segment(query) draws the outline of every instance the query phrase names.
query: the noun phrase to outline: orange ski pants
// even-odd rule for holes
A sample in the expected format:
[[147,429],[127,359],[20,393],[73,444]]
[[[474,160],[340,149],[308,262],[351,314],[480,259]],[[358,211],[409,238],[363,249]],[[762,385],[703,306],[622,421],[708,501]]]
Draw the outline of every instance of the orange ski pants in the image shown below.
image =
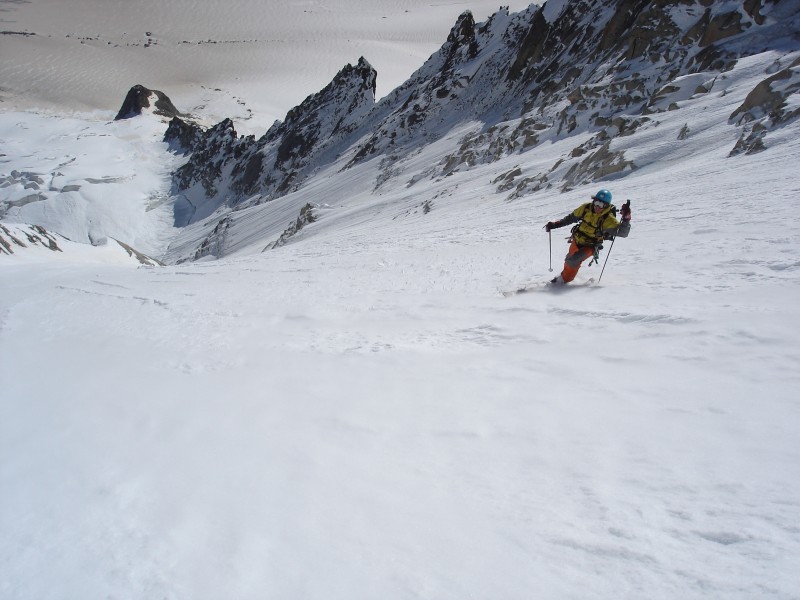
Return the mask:
[[561,275],[565,284],[571,282],[577,274],[581,265],[585,260],[594,256],[594,247],[580,247],[573,240],[569,248]]

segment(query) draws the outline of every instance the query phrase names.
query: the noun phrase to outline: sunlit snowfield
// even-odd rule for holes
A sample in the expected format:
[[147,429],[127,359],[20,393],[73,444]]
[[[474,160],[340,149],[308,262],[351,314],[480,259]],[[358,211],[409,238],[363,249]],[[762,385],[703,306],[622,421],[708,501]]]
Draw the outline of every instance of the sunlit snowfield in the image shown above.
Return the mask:
[[[61,241],[61,255],[39,248],[0,259],[0,595],[4,598],[393,598],[614,598],[797,598],[800,549],[800,407],[800,324],[796,156],[800,151],[797,124],[770,139],[773,146],[758,155],[727,158],[737,136],[724,122],[775,57],[761,56],[730,72],[725,96],[704,97],[662,118],[659,128],[626,138],[628,156],[646,166],[618,181],[606,182],[618,205],[631,198],[634,225],[630,237],[607,245],[600,265],[582,268],[575,286],[503,297],[502,291],[545,281],[560,270],[568,229],[553,231],[552,252],[542,226],[588,200],[595,187],[508,200],[491,181],[522,160],[549,165],[574,144],[556,145],[439,179],[375,187],[378,166],[368,163],[341,175],[331,168],[298,193],[237,215],[240,242],[232,256],[216,261],[139,268],[109,242],[98,247]],[[79,208],[151,253],[165,248],[171,231],[170,207],[158,199],[173,165],[160,140],[164,126],[148,117],[124,123],[8,111],[0,114],[3,171],[49,171],[63,163],[63,180],[91,178]],[[300,201],[317,205],[319,219],[284,247],[263,251],[293,217]],[[464,134],[459,131],[410,159],[420,165],[438,162]],[[121,203],[102,212],[90,201],[102,189]],[[75,219],[75,235],[92,237],[88,219]],[[266,235],[264,221],[285,213],[275,234]],[[678,147],[674,141],[685,124],[693,135]],[[419,199],[434,198],[428,214]]]

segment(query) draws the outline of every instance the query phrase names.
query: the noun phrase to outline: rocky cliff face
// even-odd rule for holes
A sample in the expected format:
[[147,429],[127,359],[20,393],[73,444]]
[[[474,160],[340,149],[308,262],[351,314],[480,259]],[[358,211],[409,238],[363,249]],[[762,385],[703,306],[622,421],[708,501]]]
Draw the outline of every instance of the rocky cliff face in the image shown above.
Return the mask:
[[[593,138],[582,142],[547,172],[520,179],[508,173],[501,184],[518,196],[553,184],[564,190],[612,176],[619,176],[637,166],[613,148],[615,139],[629,135],[642,127],[655,127],[657,113],[674,109],[693,95],[710,93],[718,79],[740,59],[768,47],[771,41],[792,38],[800,7],[774,2],[713,2],[624,0],[616,3],[585,0],[562,2],[553,9],[551,2],[508,28],[503,35],[510,42],[489,60],[495,70],[503,73],[502,81],[472,82],[469,105],[475,107],[504,106],[504,116],[520,115],[518,120],[495,121],[487,110],[474,116],[488,124],[482,132],[465,139],[459,151],[450,156],[442,170],[446,173],[533,148],[542,142],[590,133]],[[489,42],[479,37],[481,47]]]
[[230,120],[226,120],[205,132],[198,132],[179,119],[174,121],[165,139],[179,152],[191,152],[191,159],[174,174],[174,192],[183,198],[177,211],[179,224],[187,224],[206,216],[220,205],[238,206],[248,197],[258,195],[257,201],[265,201],[296,189],[316,166],[331,160],[340,141],[352,135],[375,104],[376,72],[363,57],[356,66],[346,65],[323,90],[310,96],[301,104],[289,112],[283,122],[277,122],[260,138],[238,136]]
[[800,117],[800,100],[797,96],[800,92],[800,57],[791,62],[787,68],[780,69],[780,63],[775,64],[776,73],[766,78],[750,92],[741,106],[731,114],[729,121],[741,129],[741,135],[735,147],[731,152],[732,156],[743,153],[751,154],[765,149],[765,139],[768,133],[781,128],[790,122]]
[[[777,56],[786,56],[799,47],[800,5],[780,0],[617,0],[549,0],[543,7],[533,6],[515,15],[503,8],[484,23],[476,23],[469,11],[460,16],[442,47],[405,83],[375,105],[374,96],[375,72],[362,57],[357,66],[346,66],[324,90],[308,98],[259,139],[237,137],[232,124],[227,121],[196,137],[190,162],[174,174],[175,191],[194,213],[181,221],[189,224],[220,206],[238,207],[267,201],[299,188],[315,170],[339,162],[345,169],[379,158],[382,170],[375,187],[391,179],[408,155],[466,123],[480,123],[445,160],[410,178],[409,185],[426,177],[437,177],[533,149],[544,142],[575,138],[574,148],[545,171],[533,173],[518,169],[497,175],[497,189],[512,198],[552,186],[565,190],[611,177],[620,177],[638,166],[616,147],[616,141],[644,128],[656,127],[659,113],[679,109],[682,102],[698,95],[721,92],[726,71],[747,55],[774,48]],[[776,66],[729,121],[742,132],[735,152],[754,152],[768,145],[769,132],[798,117],[796,97],[800,81],[798,63],[776,59]]]

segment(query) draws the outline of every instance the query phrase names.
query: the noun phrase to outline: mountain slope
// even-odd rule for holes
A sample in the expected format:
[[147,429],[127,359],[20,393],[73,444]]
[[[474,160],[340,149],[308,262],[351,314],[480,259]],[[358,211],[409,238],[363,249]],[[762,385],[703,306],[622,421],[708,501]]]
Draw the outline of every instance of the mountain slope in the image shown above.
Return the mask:
[[[731,72],[724,104],[709,93],[672,112],[646,137],[628,136],[654,164],[611,183],[615,197],[633,199],[633,231],[614,245],[601,283],[503,298],[499,291],[549,278],[546,221],[567,214],[596,188],[561,194],[554,190],[509,202],[492,182],[498,166],[510,170],[518,155],[407,186],[402,174],[372,193],[378,169],[365,164],[318,174],[302,191],[230,214],[228,257],[152,269],[0,263],[0,588],[8,599],[77,597],[262,598],[333,600],[569,597],[573,598],[795,599],[800,487],[798,472],[800,277],[796,166],[800,137],[790,124],[761,153],[727,156],[736,139],[725,120],[769,63],[756,59]],[[265,222],[277,222],[274,239],[297,217],[302,200],[314,200],[319,218],[282,246],[263,253]],[[408,171],[417,172],[450,150],[462,131],[409,159]],[[539,149],[547,165],[571,147],[569,139]],[[567,243],[553,235],[553,267],[558,270]],[[599,274],[600,267],[586,265],[577,283]],[[676,142],[685,121],[690,131],[682,144]]]
[[[330,135],[329,157],[292,155],[287,164],[315,169],[283,196],[208,199],[207,216],[174,231],[168,178],[202,131],[174,124],[173,156],[148,116],[117,122],[0,112],[1,165],[16,173],[0,183],[15,201],[38,192],[47,200],[16,207],[74,226],[80,240],[98,242],[110,227],[160,248],[172,239],[166,267],[122,268],[90,261],[106,251],[135,265],[118,244],[76,244],[80,260],[29,260],[0,252],[0,595],[4,600],[98,598],[373,600],[503,598],[796,600],[798,586],[800,466],[800,345],[800,216],[796,208],[800,128],[795,87],[797,48],[773,28],[785,2],[748,9],[774,40],[732,36],[753,45],[723,72],[700,71],[670,76],[641,110],[596,123],[582,103],[602,109],[617,96],[603,90],[544,108],[545,122],[525,95],[513,99],[523,112],[504,115],[490,104],[461,115],[443,105],[409,126],[415,103],[385,115],[380,101],[351,135]],[[616,204],[632,199],[634,229],[600,254],[607,267],[599,284],[600,265],[583,266],[575,285],[504,298],[501,291],[552,278],[567,251],[566,230],[548,236],[541,226],[586,201],[599,185],[612,189]],[[466,15],[445,52],[430,59],[451,74],[426,88],[433,98],[490,49],[480,46],[473,59]],[[457,89],[488,100],[524,83],[527,61],[507,80],[518,46],[490,89]],[[390,141],[373,136],[375,123],[402,123],[423,137],[398,131],[393,151],[368,150]],[[223,176],[207,180],[225,190],[238,157],[208,150]],[[687,32],[704,17],[705,5],[657,3],[673,15],[693,6],[698,12],[676,24]],[[247,146],[230,123],[218,128],[219,148]],[[555,24],[571,3],[549,2],[538,23]],[[3,220],[0,238],[21,237],[30,228]],[[518,17],[500,12],[493,25],[502,29]],[[38,245],[29,252],[62,257],[62,253]],[[523,20],[517,33],[523,39],[534,23]]]
[[[376,73],[363,57],[355,67],[348,65],[320,92],[309,97],[300,105],[288,113],[284,121],[276,124],[257,141],[253,137],[239,138],[230,120],[224,121],[203,134],[186,150],[192,153],[190,160],[175,173],[175,194],[181,196],[175,212],[188,214],[178,217],[179,225],[188,224],[208,216],[208,209],[197,209],[202,205],[214,208],[224,203],[237,204],[237,200],[258,192],[266,198],[278,197],[296,186],[295,180],[303,181],[316,165],[315,159],[324,164],[326,155],[337,138],[347,137],[357,126],[374,103]],[[175,134],[168,134],[165,141],[176,143]],[[172,127],[179,127],[180,119]]]
[[[259,139],[238,137],[229,121],[209,131],[174,178],[180,224],[194,223],[220,211],[204,224],[184,231],[171,250],[172,260],[224,254],[239,245],[231,225],[238,219],[230,211],[248,209],[312,185],[311,177],[362,166],[373,171],[371,189],[350,190],[354,196],[378,189],[401,176],[411,184],[517,156],[514,167],[495,173],[496,193],[507,193],[511,199],[553,188],[563,191],[619,178],[651,164],[646,152],[633,159],[638,137],[649,139],[664,122],[681,118],[674,111],[687,110],[684,124],[695,117],[692,104],[705,95],[724,97],[731,89],[732,72],[752,57],[766,65],[761,74],[747,72],[750,93],[735,106],[725,114],[713,113],[698,126],[704,129],[721,125],[739,140],[730,147],[731,154],[757,151],[769,144],[769,136],[796,122],[799,48],[795,36],[800,20],[800,8],[786,2],[706,3],[584,0],[551,3],[515,14],[503,9],[479,25],[468,12],[461,16],[442,47],[404,84],[370,109],[370,96],[376,75],[363,59],[357,67],[347,66],[324,91],[312,96]],[[278,212],[284,220],[310,201],[311,196],[300,194],[291,210]],[[271,239],[283,230],[265,217],[263,236]],[[567,146],[548,163],[541,162],[554,144]],[[418,153],[433,155],[423,168],[413,168]],[[439,152],[444,142],[451,145],[446,153]]]
[[5,222],[39,226],[81,244],[100,245],[110,238],[118,240],[149,256],[160,256],[175,234],[172,201],[168,193],[170,173],[180,162],[167,152],[167,145],[161,141],[165,125],[159,117],[150,113],[134,118],[118,121],[51,114],[0,112],[0,137],[4,142],[0,157],[0,217]]

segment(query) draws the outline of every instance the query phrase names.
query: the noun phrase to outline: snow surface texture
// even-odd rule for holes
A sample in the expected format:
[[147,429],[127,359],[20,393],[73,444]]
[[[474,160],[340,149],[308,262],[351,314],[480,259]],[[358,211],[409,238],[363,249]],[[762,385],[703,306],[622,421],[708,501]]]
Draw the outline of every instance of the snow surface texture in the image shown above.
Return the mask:
[[[620,147],[643,168],[604,185],[633,204],[632,236],[614,243],[601,284],[536,291],[505,299],[500,292],[550,277],[548,239],[541,226],[586,201],[597,185],[562,194],[554,190],[512,200],[493,181],[525,160],[525,169],[548,168],[575,144],[563,142],[408,187],[402,176],[375,187],[381,170],[369,163],[338,175],[336,167],[321,173],[300,193],[235,214],[230,255],[222,260],[153,268],[132,268],[111,242],[92,238],[89,216],[162,250],[172,227],[157,194],[170,167],[152,115],[131,124],[13,112],[0,113],[3,171],[12,194],[35,182],[45,219],[69,193],[86,208],[73,235],[100,247],[59,241],[64,253],[37,247],[0,257],[0,598],[365,598],[604,598],[798,598],[800,546],[800,406],[800,275],[796,161],[800,148],[797,123],[772,133],[765,151],[728,157],[739,135],[725,120],[774,66],[776,56],[756,56],[737,65],[719,92],[678,99],[682,109],[658,114],[659,124],[620,140]],[[460,130],[402,162],[415,173],[452,152],[468,131]],[[303,202],[313,204],[317,218],[281,247],[264,251],[296,217]],[[108,188],[124,207],[120,216],[84,193]],[[553,267],[557,273],[567,245],[560,230],[553,232]],[[595,266],[582,268],[578,283],[600,274]],[[134,145],[137,161],[124,162]]]
[[[100,0],[38,0],[31,2],[3,2],[0,11],[0,99],[6,108],[54,107],[60,114],[64,109],[116,111],[129,88],[138,82],[152,89],[166,90],[176,105],[191,113],[203,112],[212,124],[228,117],[236,119],[238,131],[262,131],[313,92],[322,88],[345,65],[365,55],[379,71],[378,98],[395,88],[438,49],[458,15],[467,8],[482,20],[500,7],[495,0],[450,0],[440,3],[418,0],[289,0],[235,0],[215,3],[209,0],[148,0],[104,2]],[[525,9],[527,2],[505,2],[513,10]]]
[[0,139],[4,141],[0,164],[0,216],[19,222],[36,224],[55,231],[75,242],[98,245],[110,237],[121,240],[146,253],[160,253],[173,235],[173,211],[169,197],[169,171],[175,160],[161,140],[165,125],[153,117],[113,122],[75,119],[32,113],[0,112]]

